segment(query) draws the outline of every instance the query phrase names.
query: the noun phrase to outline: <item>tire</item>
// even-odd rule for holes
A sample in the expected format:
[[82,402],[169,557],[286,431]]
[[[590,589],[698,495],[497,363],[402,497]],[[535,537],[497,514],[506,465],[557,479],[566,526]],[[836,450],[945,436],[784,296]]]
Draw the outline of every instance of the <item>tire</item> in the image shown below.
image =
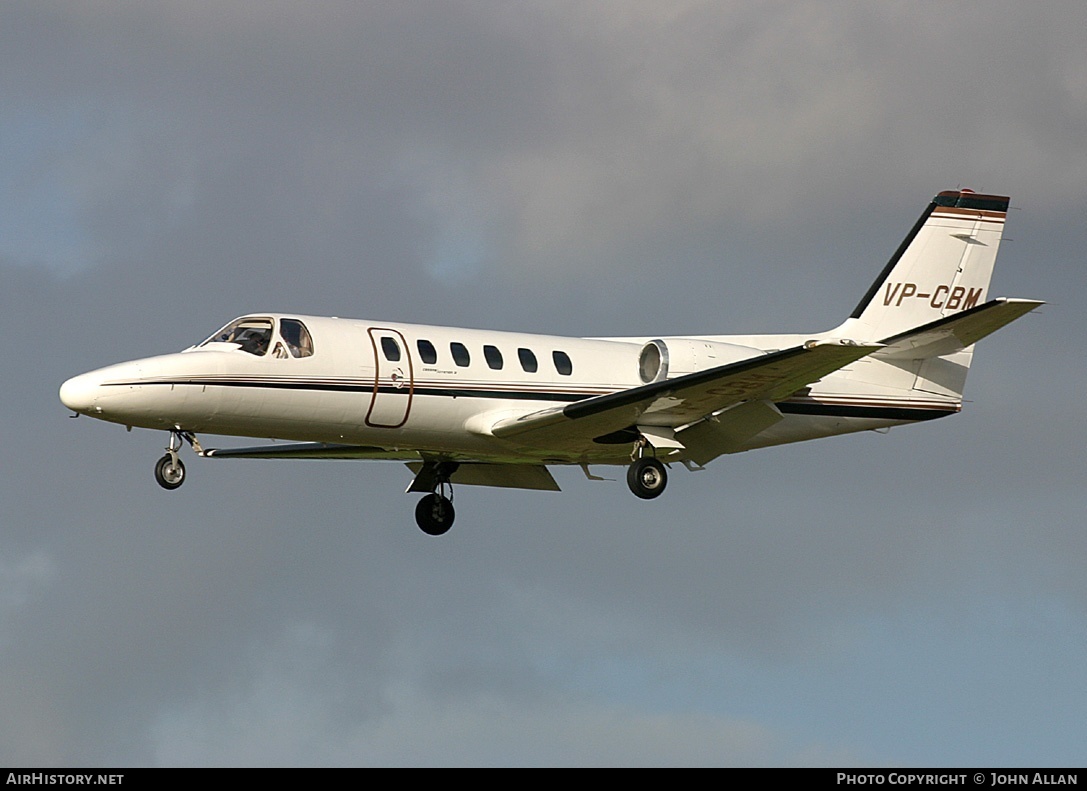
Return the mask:
[[663,464],[654,457],[644,457],[633,462],[628,469],[627,478],[628,485],[634,495],[642,499],[654,499],[663,493],[667,484],[667,471]]
[[448,499],[433,492],[421,499],[416,508],[415,514],[417,523],[421,530],[428,535],[437,536],[445,534],[452,526],[455,516],[455,512],[452,502]]
[[184,482],[186,473],[184,463],[179,459],[175,461],[168,453],[158,460],[155,466],[155,477],[158,484],[164,489],[173,490],[181,486]]

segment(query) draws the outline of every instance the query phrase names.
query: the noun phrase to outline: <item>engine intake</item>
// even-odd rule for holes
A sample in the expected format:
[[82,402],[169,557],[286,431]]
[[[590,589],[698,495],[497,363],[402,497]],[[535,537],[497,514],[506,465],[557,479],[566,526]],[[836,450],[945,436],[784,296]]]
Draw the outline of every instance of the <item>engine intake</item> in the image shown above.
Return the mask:
[[680,376],[763,355],[763,351],[757,348],[705,340],[681,338],[651,339],[642,348],[638,360],[640,380],[646,384]]

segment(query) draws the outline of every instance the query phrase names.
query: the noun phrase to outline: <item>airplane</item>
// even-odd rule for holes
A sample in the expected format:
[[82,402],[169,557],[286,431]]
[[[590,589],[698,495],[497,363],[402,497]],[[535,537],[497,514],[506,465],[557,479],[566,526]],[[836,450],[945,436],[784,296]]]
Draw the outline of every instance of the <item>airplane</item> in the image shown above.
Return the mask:
[[[663,494],[673,464],[699,471],[720,455],[865,430],[881,430],[958,413],[975,342],[1045,303],[986,296],[1010,198],[958,189],[936,194],[849,317],[833,330],[809,334],[656,336],[578,338],[266,312],[236,318],[202,342],[180,352],[110,365],[69,379],[60,388],[60,401],[75,413],[118,424],[169,432],[166,454],[155,463],[155,480],[167,491],[179,488],[187,476],[179,452],[187,442],[201,458],[376,459],[404,461],[414,475],[406,491],[425,494],[416,507],[416,524],[428,535],[446,534],[454,522],[453,484],[558,491],[550,465],[579,465],[589,480],[605,480],[590,471],[590,465],[624,465],[631,493],[647,501]],[[204,448],[197,436],[207,434],[272,439],[256,447]]]

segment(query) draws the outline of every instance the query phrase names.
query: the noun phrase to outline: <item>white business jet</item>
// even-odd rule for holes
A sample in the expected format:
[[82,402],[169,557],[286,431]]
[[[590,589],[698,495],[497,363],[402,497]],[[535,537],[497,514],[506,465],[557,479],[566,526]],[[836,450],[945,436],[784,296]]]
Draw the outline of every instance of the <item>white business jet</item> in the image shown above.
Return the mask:
[[[985,298],[1010,199],[955,189],[935,196],[849,318],[831,331],[796,335],[576,338],[260,312],[234,320],[201,343],[177,353],[116,364],[69,379],[60,387],[60,400],[74,412],[125,426],[167,430],[171,439],[154,472],[160,486],[176,490],[186,478],[179,452],[186,441],[200,457],[403,460],[415,475],[407,491],[425,494],[415,511],[419,527],[431,536],[445,533],[453,524],[452,484],[558,490],[548,465],[578,465],[595,481],[590,465],[628,465],[627,480],[632,493],[647,500],[663,494],[672,464],[698,470],[722,454],[864,430],[874,430],[947,416],[958,412],[975,342],[1044,303],[1030,299]],[[255,447],[212,449],[201,446],[199,433],[284,440]]]

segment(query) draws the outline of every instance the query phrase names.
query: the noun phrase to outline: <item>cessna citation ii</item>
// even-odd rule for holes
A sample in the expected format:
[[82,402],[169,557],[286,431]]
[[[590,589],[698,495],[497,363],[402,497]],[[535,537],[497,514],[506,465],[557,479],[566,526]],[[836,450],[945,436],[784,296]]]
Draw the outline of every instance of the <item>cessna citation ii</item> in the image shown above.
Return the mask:
[[[548,465],[577,465],[594,481],[589,465],[628,465],[627,482],[634,495],[648,500],[663,494],[671,465],[698,470],[719,456],[762,447],[939,418],[958,412],[975,342],[1044,303],[1032,299],[985,298],[1010,199],[961,189],[937,194],[849,317],[833,330],[818,333],[726,336],[575,338],[260,312],[233,320],[201,343],[180,352],[113,365],[71,378],[60,387],[60,401],[76,413],[119,424],[167,431],[170,443],[154,468],[158,484],[171,491],[185,482],[185,467],[178,453],[187,442],[199,456],[215,458],[378,459],[405,461],[415,476],[406,491],[425,494],[415,511],[419,527],[431,536],[445,533],[454,521],[453,484],[559,490]],[[290,441],[241,448],[205,449],[199,434],[231,435]]]

